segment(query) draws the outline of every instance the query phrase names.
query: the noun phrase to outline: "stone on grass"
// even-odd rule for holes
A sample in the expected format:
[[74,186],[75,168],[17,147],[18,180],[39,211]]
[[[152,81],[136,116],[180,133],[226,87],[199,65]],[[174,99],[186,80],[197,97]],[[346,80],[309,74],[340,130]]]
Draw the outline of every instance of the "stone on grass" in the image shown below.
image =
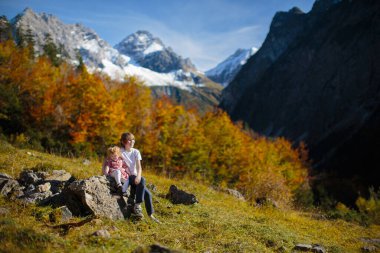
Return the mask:
[[37,186],[36,189],[36,191],[41,193],[44,192],[49,191],[51,187],[51,184],[48,182]]
[[13,193],[12,192],[19,190],[21,187],[18,182],[19,181],[9,178],[7,178],[3,177],[5,178],[0,178],[0,194],[5,196],[9,196]]
[[8,209],[4,207],[0,207],[0,215],[4,215],[9,213],[9,209]]
[[20,173],[19,180],[21,183],[22,184],[26,186],[32,184],[36,184],[42,181],[43,179],[37,175],[34,171],[30,170],[25,170]]
[[198,202],[194,194],[191,194],[181,190],[176,187],[175,185],[171,185],[169,191],[169,192],[166,196],[166,198],[170,200],[173,204],[181,204],[190,205]]
[[101,230],[95,231],[92,235],[94,236],[106,238],[110,238],[111,236],[109,232],[107,230],[103,229]]
[[72,177],[72,175],[64,170],[54,170],[52,171],[46,175],[45,174],[44,180],[47,181],[58,181],[62,182],[67,181]]
[[298,244],[292,249],[300,251],[311,251],[313,247],[312,245],[308,244]]
[[366,245],[368,246],[363,246],[362,249],[363,252],[377,252],[377,247],[373,245]]
[[66,222],[70,220],[73,216],[71,212],[68,208],[67,206],[63,206],[56,209],[52,212],[49,215],[50,221],[53,222]]
[[40,204],[53,195],[53,194],[49,189],[48,191],[42,192],[34,192],[30,194],[25,195],[20,198],[20,200],[26,204]]
[[14,179],[11,177],[11,176],[5,173],[0,173],[0,178]]
[[227,189],[223,189],[223,191],[229,194],[230,195],[231,195],[240,200],[245,201],[245,199],[243,195],[238,191],[233,189],[225,188]]
[[172,250],[170,249],[165,247],[158,244],[153,244],[146,248],[147,247],[141,247],[141,246],[137,248],[132,252],[134,253],[179,253],[181,252],[176,250]]
[[255,201],[257,206],[261,207],[262,206],[270,206],[276,208],[280,207],[279,206],[276,201],[275,201],[270,198],[264,197],[259,197],[261,198],[256,198]]

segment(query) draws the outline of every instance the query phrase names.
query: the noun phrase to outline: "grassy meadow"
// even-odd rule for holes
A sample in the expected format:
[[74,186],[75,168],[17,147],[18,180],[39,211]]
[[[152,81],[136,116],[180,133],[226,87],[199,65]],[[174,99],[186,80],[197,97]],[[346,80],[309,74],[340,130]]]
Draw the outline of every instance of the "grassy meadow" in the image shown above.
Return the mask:
[[[0,197],[0,252],[131,252],[140,246],[145,247],[155,243],[173,249],[185,252],[292,252],[293,247],[299,243],[322,245],[329,252],[359,252],[366,244],[360,238],[380,238],[380,226],[374,225],[367,227],[341,220],[327,220],[322,214],[315,211],[299,211],[292,209],[279,209],[268,207],[256,207],[212,188],[189,179],[178,180],[156,175],[148,171],[144,171],[147,182],[156,185],[157,191],[152,194],[157,217],[163,223],[157,224],[146,218],[142,221],[130,220],[122,220],[114,221],[103,218],[97,218],[83,225],[65,231],[49,220],[49,214],[54,210],[50,207],[27,206],[16,201],[10,201],[4,197]],[[66,170],[78,178],[85,178],[100,174],[100,162],[93,161],[88,165],[83,165],[83,159],[73,158],[65,158],[32,150],[18,149],[5,142],[0,142],[0,172],[8,174],[16,178],[23,169],[39,166]],[[172,183],[181,189],[195,194],[200,203],[189,206],[172,204],[164,197]],[[92,235],[96,230],[107,229],[112,237],[109,238],[96,237]],[[85,219],[85,217],[77,217],[69,221],[75,223]]]

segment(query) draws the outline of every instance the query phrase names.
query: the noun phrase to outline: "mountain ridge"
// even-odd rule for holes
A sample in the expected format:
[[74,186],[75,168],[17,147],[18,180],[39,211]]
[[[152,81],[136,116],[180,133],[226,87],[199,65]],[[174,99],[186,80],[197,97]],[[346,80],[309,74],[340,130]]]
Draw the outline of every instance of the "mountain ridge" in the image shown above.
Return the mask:
[[[13,18],[11,22],[14,34],[17,34],[19,30],[24,33],[29,32],[33,37],[35,42],[34,47],[35,54],[39,55],[43,53],[43,46],[48,36],[56,46],[65,49],[65,54],[58,56],[74,65],[78,65],[79,61],[78,56],[80,55],[88,69],[92,73],[99,72],[107,75],[116,80],[123,81],[126,76],[135,76],[152,89],[160,89],[159,86],[170,86],[174,89],[180,89],[191,94],[183,96],[198,102],[196,107],[202,111],[206,111],[210,110],[219,103],[219,100],[210,99],[204,100],[199,92],[202,88],[212,93],[211,98],[219,98],[222,87],[209,79],[201,72],[196,69],[189,59],[185,59],[173,52],[171,48],[165,47],[161,40],[155,38],[149,32],[149,36],[155,44],[147,54],[132,54],[129,56],[121,53],[97,35],[95,31],[80,24],[69,25],[65,24],[53,15],[44,13],[38,14],[31,9],[27,7],[22,13]],[[161,96],[170,95],[160,92]],[[138,56],[134,60],[132,56]],[[156,54],[161,52],[162,50],[163,54]],[[134,36],[136,33],[129,36]]]

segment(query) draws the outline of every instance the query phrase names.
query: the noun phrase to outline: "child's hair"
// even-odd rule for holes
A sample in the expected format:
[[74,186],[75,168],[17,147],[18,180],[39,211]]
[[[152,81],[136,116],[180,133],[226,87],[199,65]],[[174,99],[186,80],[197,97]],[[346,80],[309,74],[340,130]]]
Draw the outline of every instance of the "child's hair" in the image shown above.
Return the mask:
[[126,132],[122,134],[120,140],[120,144],[123,148],[125,144],[128,140],[133,139],[135,138],[133,134],[129,132]]
[[117,146],[111,146],[113,147],[109,147],[107,150],[107,157],[110,157],[110,155],[115,154],[120,157],[121,155],[121,151],[119,147]]

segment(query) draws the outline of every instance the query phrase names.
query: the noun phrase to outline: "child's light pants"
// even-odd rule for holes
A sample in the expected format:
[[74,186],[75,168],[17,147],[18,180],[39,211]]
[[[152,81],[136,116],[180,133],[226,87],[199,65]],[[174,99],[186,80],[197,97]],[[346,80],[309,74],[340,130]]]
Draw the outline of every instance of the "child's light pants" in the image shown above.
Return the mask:
[[115,179],[116,183],[118,186],[121,185],[121,181],[123,181],[124,182],[122,190],[122,192],[126,192],[126,189],[127,191],[129,185],[129,181],[128,179],[126,180],[121,177],[121,172],[120,170],[116,170],[111,173],[111,176]]

